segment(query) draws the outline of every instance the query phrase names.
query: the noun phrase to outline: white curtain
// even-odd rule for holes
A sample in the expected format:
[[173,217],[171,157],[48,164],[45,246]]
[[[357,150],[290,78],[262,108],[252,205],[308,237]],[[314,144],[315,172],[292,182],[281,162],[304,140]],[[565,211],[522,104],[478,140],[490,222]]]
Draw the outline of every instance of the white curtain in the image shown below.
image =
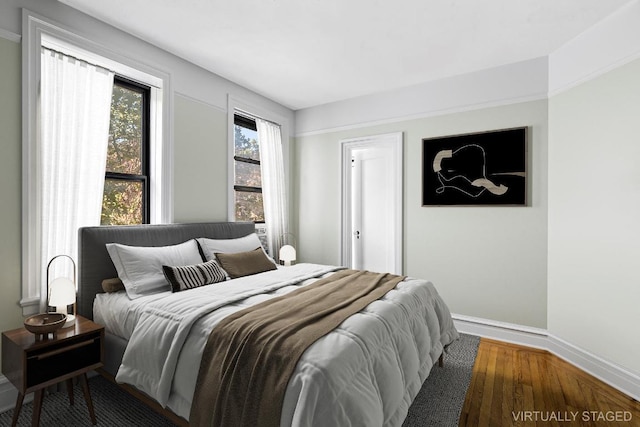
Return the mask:
[[283,243],[284,234],[288,232],[288,209],[283,157],[282,140],[280,126],[270,122],[256,118],[256,123],[260,148],[263,201],[268,245],[270,255],[278,261],[278,252]]
[[[39,196],[41,200],[41,232],[40,259],[42,283],[41,292],[41,304],[46,302],[46,266],[55,255],[69,255],[77,262],[78,227],[100,224],[110,117],[110,109],[114,76],[113,72],[52,50],[42,48],[41,59],[40,134],[41,149],[40,158]],[[65,258],[60,258],[51,266],[51,279],[61,276],[73,277],[71,263]]]

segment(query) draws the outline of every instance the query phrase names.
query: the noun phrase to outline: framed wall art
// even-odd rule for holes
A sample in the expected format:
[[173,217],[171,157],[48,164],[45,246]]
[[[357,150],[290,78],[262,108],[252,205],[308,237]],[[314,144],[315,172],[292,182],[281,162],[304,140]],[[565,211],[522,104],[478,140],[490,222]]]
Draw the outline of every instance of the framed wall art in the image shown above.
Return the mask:
[[493,205],[526,206],[527,170],[527,126],[486,132],[422,139],[423,147],[422,206],[473,205]]

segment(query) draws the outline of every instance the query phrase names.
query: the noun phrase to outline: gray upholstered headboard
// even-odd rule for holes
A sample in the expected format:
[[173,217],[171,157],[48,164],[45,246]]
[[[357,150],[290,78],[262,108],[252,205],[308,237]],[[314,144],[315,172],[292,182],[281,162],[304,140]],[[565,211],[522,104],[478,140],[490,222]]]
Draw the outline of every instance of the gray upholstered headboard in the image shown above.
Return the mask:
[[93,302],[96,294],[103,292],[101,284],[104,279],[117,277],[117,272],[106,249],[106,243],[119,243],[135,246],[160,246],[176,244],[195,238],[202,237],[222,239],[243,237],[254,232],[255,228],[253,223],[243,222],[219,222],[215,223],[202,223],[147,225],[83,227],[79,230],[78,283],[77,313],[89,319],[93,319]]

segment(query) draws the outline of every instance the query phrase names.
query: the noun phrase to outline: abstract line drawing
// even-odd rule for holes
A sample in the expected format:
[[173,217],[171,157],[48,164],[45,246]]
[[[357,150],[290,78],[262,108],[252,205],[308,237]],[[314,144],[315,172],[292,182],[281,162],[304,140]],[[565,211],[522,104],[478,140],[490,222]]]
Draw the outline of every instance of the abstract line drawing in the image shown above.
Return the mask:
[[513,129],[430,139],[423,139],[423,205],[524,205],[526,189],[526,128]]

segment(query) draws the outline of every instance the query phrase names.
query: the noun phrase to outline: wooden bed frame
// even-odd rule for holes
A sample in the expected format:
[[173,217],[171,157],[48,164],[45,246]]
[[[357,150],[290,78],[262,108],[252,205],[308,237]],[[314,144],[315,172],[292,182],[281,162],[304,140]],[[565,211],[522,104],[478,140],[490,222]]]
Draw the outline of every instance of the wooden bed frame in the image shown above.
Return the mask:
[[[177,244],[199,237],[218,239],[240,238],[255,232],[255,224],[246,222],[212,222],[206,223],[147,225],[86,227],[79,230],[78,281],[77,313],[89,319],[93,319],[93,305],[96,294],[102,293],[102,280],[117,277],[117,272],[106,249],[106,243],[118,243],[135,246],[163,246]],[[98,371],[115,384],[115,376],[120,365],[127,341],[110,333],[105,333],[104,366]],[[188,425],[186,420],[160,405],[152,399],[132,386],[121,384],[117,385],[177,425]]]

